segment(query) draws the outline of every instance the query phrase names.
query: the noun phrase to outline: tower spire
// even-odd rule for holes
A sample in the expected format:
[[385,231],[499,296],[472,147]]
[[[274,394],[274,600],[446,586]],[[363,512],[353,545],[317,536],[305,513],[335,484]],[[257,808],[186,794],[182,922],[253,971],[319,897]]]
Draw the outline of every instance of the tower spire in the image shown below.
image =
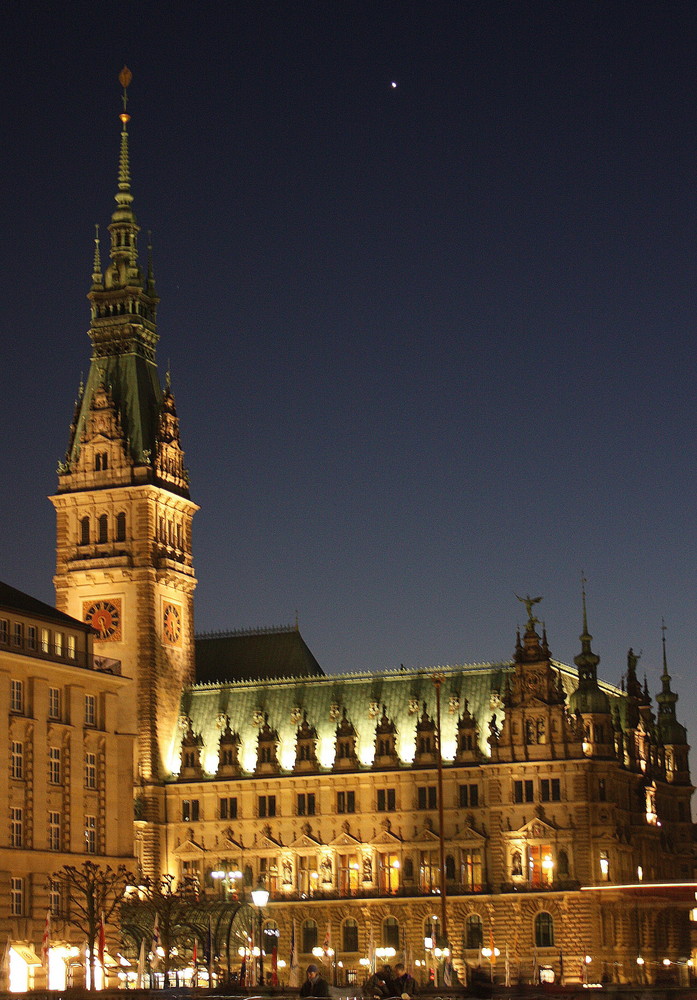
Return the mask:
[[109,228],[111,235],[111,248],[110,255],[113,262],[112,266],[111,287],[142,284],[141,276],[137,264],[137,236],[139,231],[132,205],[133,199],[130,173],[128,123],[131,117],[127,112],[128,96],[128,87],[132,80],[132,73],[125,65],[118,77],[123,89],[122,98],[123,110],[119,116],[122,125],[120,137],[120,149],[117,188],[115,199],[117,206],[112,215]]

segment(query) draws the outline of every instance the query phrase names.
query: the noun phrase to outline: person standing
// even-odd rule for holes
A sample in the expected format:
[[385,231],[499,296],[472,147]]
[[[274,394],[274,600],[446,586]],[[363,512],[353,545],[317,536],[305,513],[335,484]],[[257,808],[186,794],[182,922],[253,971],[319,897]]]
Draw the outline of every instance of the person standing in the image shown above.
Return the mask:
[[403,997],[413,997],[417,991],[417,985],[415,979],[406,971],[405,966],[401,963],[397,963],[394,968],[394,977],[391,986],[392,992],[392,996]]
[[321,977],[317,964],[310,964],[307,968],[307,977],[305,982],[300,989],[300,997],[319,997],[326,998],[330,997],[329,985],[326,980]]

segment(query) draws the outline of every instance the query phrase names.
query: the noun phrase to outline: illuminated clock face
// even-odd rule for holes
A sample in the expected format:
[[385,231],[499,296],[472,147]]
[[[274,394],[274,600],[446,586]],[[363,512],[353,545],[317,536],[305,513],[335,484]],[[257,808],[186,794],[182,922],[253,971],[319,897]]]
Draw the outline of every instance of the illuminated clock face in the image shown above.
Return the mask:
[[165,604],[163,612],[163,631],[165,639],[172,645],[179,645],[181,637],[181,611],[178,606],[171,604]]
[[99,641],[117,641],[121,639],[121,600],[104,599],[83,604],[83,620],[90,625],[98,635]]

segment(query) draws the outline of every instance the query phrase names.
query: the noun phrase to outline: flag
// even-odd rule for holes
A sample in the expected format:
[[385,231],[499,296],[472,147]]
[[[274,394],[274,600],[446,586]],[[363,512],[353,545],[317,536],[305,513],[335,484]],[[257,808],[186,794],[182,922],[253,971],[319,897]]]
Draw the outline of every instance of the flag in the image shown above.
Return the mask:
[[105,922],[103,910],[100,915],[100,918],[98,930],[98,960],[104,969],[105,957]]
[[299,969],[296,945],[295,926],[295,920],[293,920],[291,931],[290,951],[289,962],[289,986],[294,988],[300,985],[298,981],[299,977]]
[[272,986],[279,986],[278,975],[278,950],[276,942],[278,938],[274,937],[274,942],[271,953],[271,966]]
[[154,971],[158,968],[160,960],[158,949],[160,945],[159,914],[156,912],[154,920],[151,947],[151,967]]
[[136,988],[139,989],[143,988],[145,968],[145,937],[143,936],[141,940],[136,977]]
[[443,985],[451,988],[453,979],[453,966],[449,956],[444,960],[443,967]]
[[194,939],[192,955],[192,966],[196,969],[198,958],[197,940],[197,936],[195,936]]
[[48,961],[50,946],[50,919],[51,913],[50,908],[47,909],[41,946],[41,959],[42,965],[46,968],[48,968]]

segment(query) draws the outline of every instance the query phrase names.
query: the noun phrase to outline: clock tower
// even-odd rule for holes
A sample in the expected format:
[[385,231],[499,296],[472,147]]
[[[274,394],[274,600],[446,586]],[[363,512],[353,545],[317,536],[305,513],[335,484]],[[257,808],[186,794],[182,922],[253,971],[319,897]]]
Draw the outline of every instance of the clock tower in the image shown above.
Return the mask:
[[52,499],[57,515],[56,601],[58,609],[93,625],[96,654],[121,660],[124,674],[134,677],[133,704],[137,733],[135,769],[140,860],[147,873],[159,873],[162,780],[170,771],[170,757],[177,740],[180,694],[194,679],[193,593],[195,588],[191,540],[192,518],[198,507],[191,501],[177,414],[168,372],[162,387],[156,363],[158,305],[150,252],[144,272],[139,263],[137,241],[139,231],[132,205],[126,92],[132,76],[125,67],[120,76],[123,94],[116,208],[111,217],[109,262],[102,268],[98,234],[90,289],[92,354],[87,382],[80,387],[71,426],[68,449],[58,468],[58,489]]

